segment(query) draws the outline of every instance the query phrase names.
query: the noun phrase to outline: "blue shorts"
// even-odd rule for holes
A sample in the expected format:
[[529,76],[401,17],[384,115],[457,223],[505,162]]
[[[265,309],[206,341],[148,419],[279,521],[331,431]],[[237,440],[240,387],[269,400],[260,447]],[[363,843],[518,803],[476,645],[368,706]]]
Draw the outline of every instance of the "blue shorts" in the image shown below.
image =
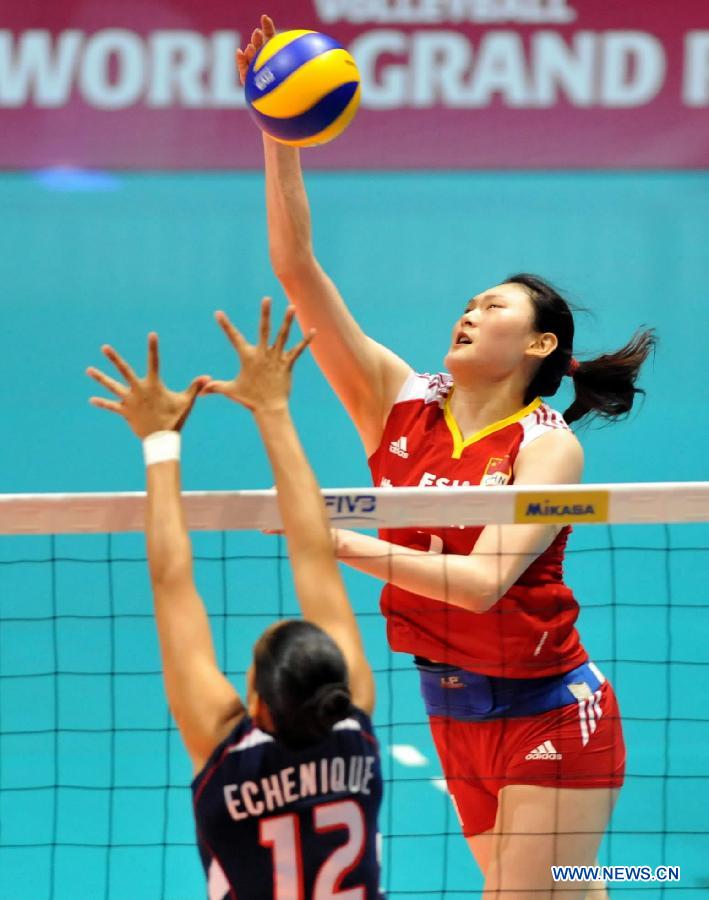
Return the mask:
[[419,672],[422,696],[429,716],[441,716],[461,721],[483,721],[492,719],[531,716],[566,706],[587,698],[600,688],[605,679],[593,662],[587,662],[566,673],[540,678],[513,679],[488,676],[451,666],[432,663],[417,656],[415,660]]

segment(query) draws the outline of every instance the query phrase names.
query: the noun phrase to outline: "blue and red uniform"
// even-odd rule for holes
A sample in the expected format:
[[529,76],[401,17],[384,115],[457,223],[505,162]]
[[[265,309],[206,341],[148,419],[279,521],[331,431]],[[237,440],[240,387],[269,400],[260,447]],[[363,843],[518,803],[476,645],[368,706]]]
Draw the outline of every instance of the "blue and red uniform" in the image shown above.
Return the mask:
[[[391,648],[415,656],[432,732],[466,834],[478,834],[493,827],[497,806],[497,794],[503,785],[518,783],[573,787],[619,787],[624,779],[625,753],[617,701],[611,686],[588,657],[575,627],[580,607],[563,579],[564,550],[571,530],[567,525],[496,604],[485,613],[475,613],[386,584],[380,600]],[[450,409],[452,378],[446,374],[410,374],[388,416],[381,442],[369,461],[374,483],[380,486],[496,486],[514,483],[514,464],[520,450],[550,430],[569,429],[562,416],[538,398],[518,412],[464,440]],[[471,554],[483,528],[382,529],[382,539],[411,548],[463,555]]]
[[198,845],[207,878],[209,900],[324,900],[345,895],[353,900],[380,900],[377,820],[382,796],[382,778],[379,751],[370,720],[365,713],[354,708],[349,717],[337,723],[323,741],[303,749],[291,750],[255,725],[246,715],[214,752],[192,785]]

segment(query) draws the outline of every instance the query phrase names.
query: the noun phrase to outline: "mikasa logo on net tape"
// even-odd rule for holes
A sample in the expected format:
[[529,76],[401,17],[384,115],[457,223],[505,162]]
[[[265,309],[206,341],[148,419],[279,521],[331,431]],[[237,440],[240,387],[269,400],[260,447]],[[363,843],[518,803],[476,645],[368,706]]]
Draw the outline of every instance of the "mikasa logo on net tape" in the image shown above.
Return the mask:
[[608,521],[609,496],[607,491],[580,491],[572,493],[567,491],[550,491],[545,493],[533,492],[522,492],[516,497],[515,512],[515,523],[543,522],[556,524],[575,523],[602,523]]

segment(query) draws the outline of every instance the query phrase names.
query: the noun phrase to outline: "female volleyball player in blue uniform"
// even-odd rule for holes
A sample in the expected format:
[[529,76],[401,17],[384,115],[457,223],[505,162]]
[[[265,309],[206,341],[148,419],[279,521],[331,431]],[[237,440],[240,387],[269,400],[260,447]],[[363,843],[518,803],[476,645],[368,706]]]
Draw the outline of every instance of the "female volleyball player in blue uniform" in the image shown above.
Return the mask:
[[[111,346],[102,349],[125,379],[127,386],[91,367],[87,372],[118,399],[91,398],[94,405],[121,414],[143,443],[147,469],[147,548],[168,702],[194,767],[193,798],[198,844],[208,882],[208,900],[331,900],[336,897],[371,900],[380,896],[376,825],[382,792],[380,760],[370,718],[374,703],[373,677],[335,559],[324,504],[290,416],[288,402],[292,366],[311,338],[289,351],[284,350],[293,314],[290,309],[273,346],[269,346],[269,300],[263,303],[259,344],[251,347],[221,312],[217,318],[241,360],[241,372],[232,382],[197,378],[182,394],[168,390],[159,379],[157,335],[150,334],[147,377],[140,379]],[[254,647],[245,703],[218,668],[206,611],[193,581],[191,549],[180,492],[179,433],[200,392],[220,393],[252,410],[272,466],[295,584],[304,620],[281,621],[266,630]]]
[[[397,529],[373,536],[342,534],[342,561],[388,582],[381,597],[391,647],[415,656],[433,736],[464,833],[484,874],[485,898],[574,897],[586,886],[578,883],[565,890],[551,882],[551,864],[592,864],[624,777],[625,749],[614,690],[584,650],[575,627],[579,606],[563,578],[563,553],[570,529],[545,523],[472,529]],[[574,322],[568,305],[551,286],[538,277],[521,274],[475,296],[455,320],[444,373],[417,375],[401,358],[364,334],[314,256],[308,204],[297,150],[264,137],[269,242],[272,265],[304,328],[318,328],[312,353],[350,415],[362,439],[375,483],[382,486],[561,484],[581,481],[584,451],[567,424],[593,413],[613,418],[632,407],[637,374],[653,343],[651,333],[642,332],[618,352],[579,364],[572,357]],[[253,55],[275,34],[272,20],[265,16],[237,59],[243,79]],[[555,394],[565,374],[574,379],[575,401],[563,417],[540,399]],[[588,895],[604,898],[603,886]]]

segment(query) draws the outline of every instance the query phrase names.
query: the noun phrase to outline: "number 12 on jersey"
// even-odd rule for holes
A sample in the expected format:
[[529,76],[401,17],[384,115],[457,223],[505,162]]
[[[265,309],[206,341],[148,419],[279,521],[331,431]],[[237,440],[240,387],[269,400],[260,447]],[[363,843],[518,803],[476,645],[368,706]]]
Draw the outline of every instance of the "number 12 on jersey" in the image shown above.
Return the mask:
[[[366,834],[364,816],[358,804],[351,799],[314,806],[313,821],[315,831],[321,833],[337,829],[348,829],[347,841],[331,853],[321,866],[316,877],[311,900],[366,900],[364,887],[340,888],[341,881],[358,863],[364,850]],[[302,852],[299,816],[291,814],[261,820],[259,828],[259,844],[272,850],[274,877],[274,900],[305,900]]]

